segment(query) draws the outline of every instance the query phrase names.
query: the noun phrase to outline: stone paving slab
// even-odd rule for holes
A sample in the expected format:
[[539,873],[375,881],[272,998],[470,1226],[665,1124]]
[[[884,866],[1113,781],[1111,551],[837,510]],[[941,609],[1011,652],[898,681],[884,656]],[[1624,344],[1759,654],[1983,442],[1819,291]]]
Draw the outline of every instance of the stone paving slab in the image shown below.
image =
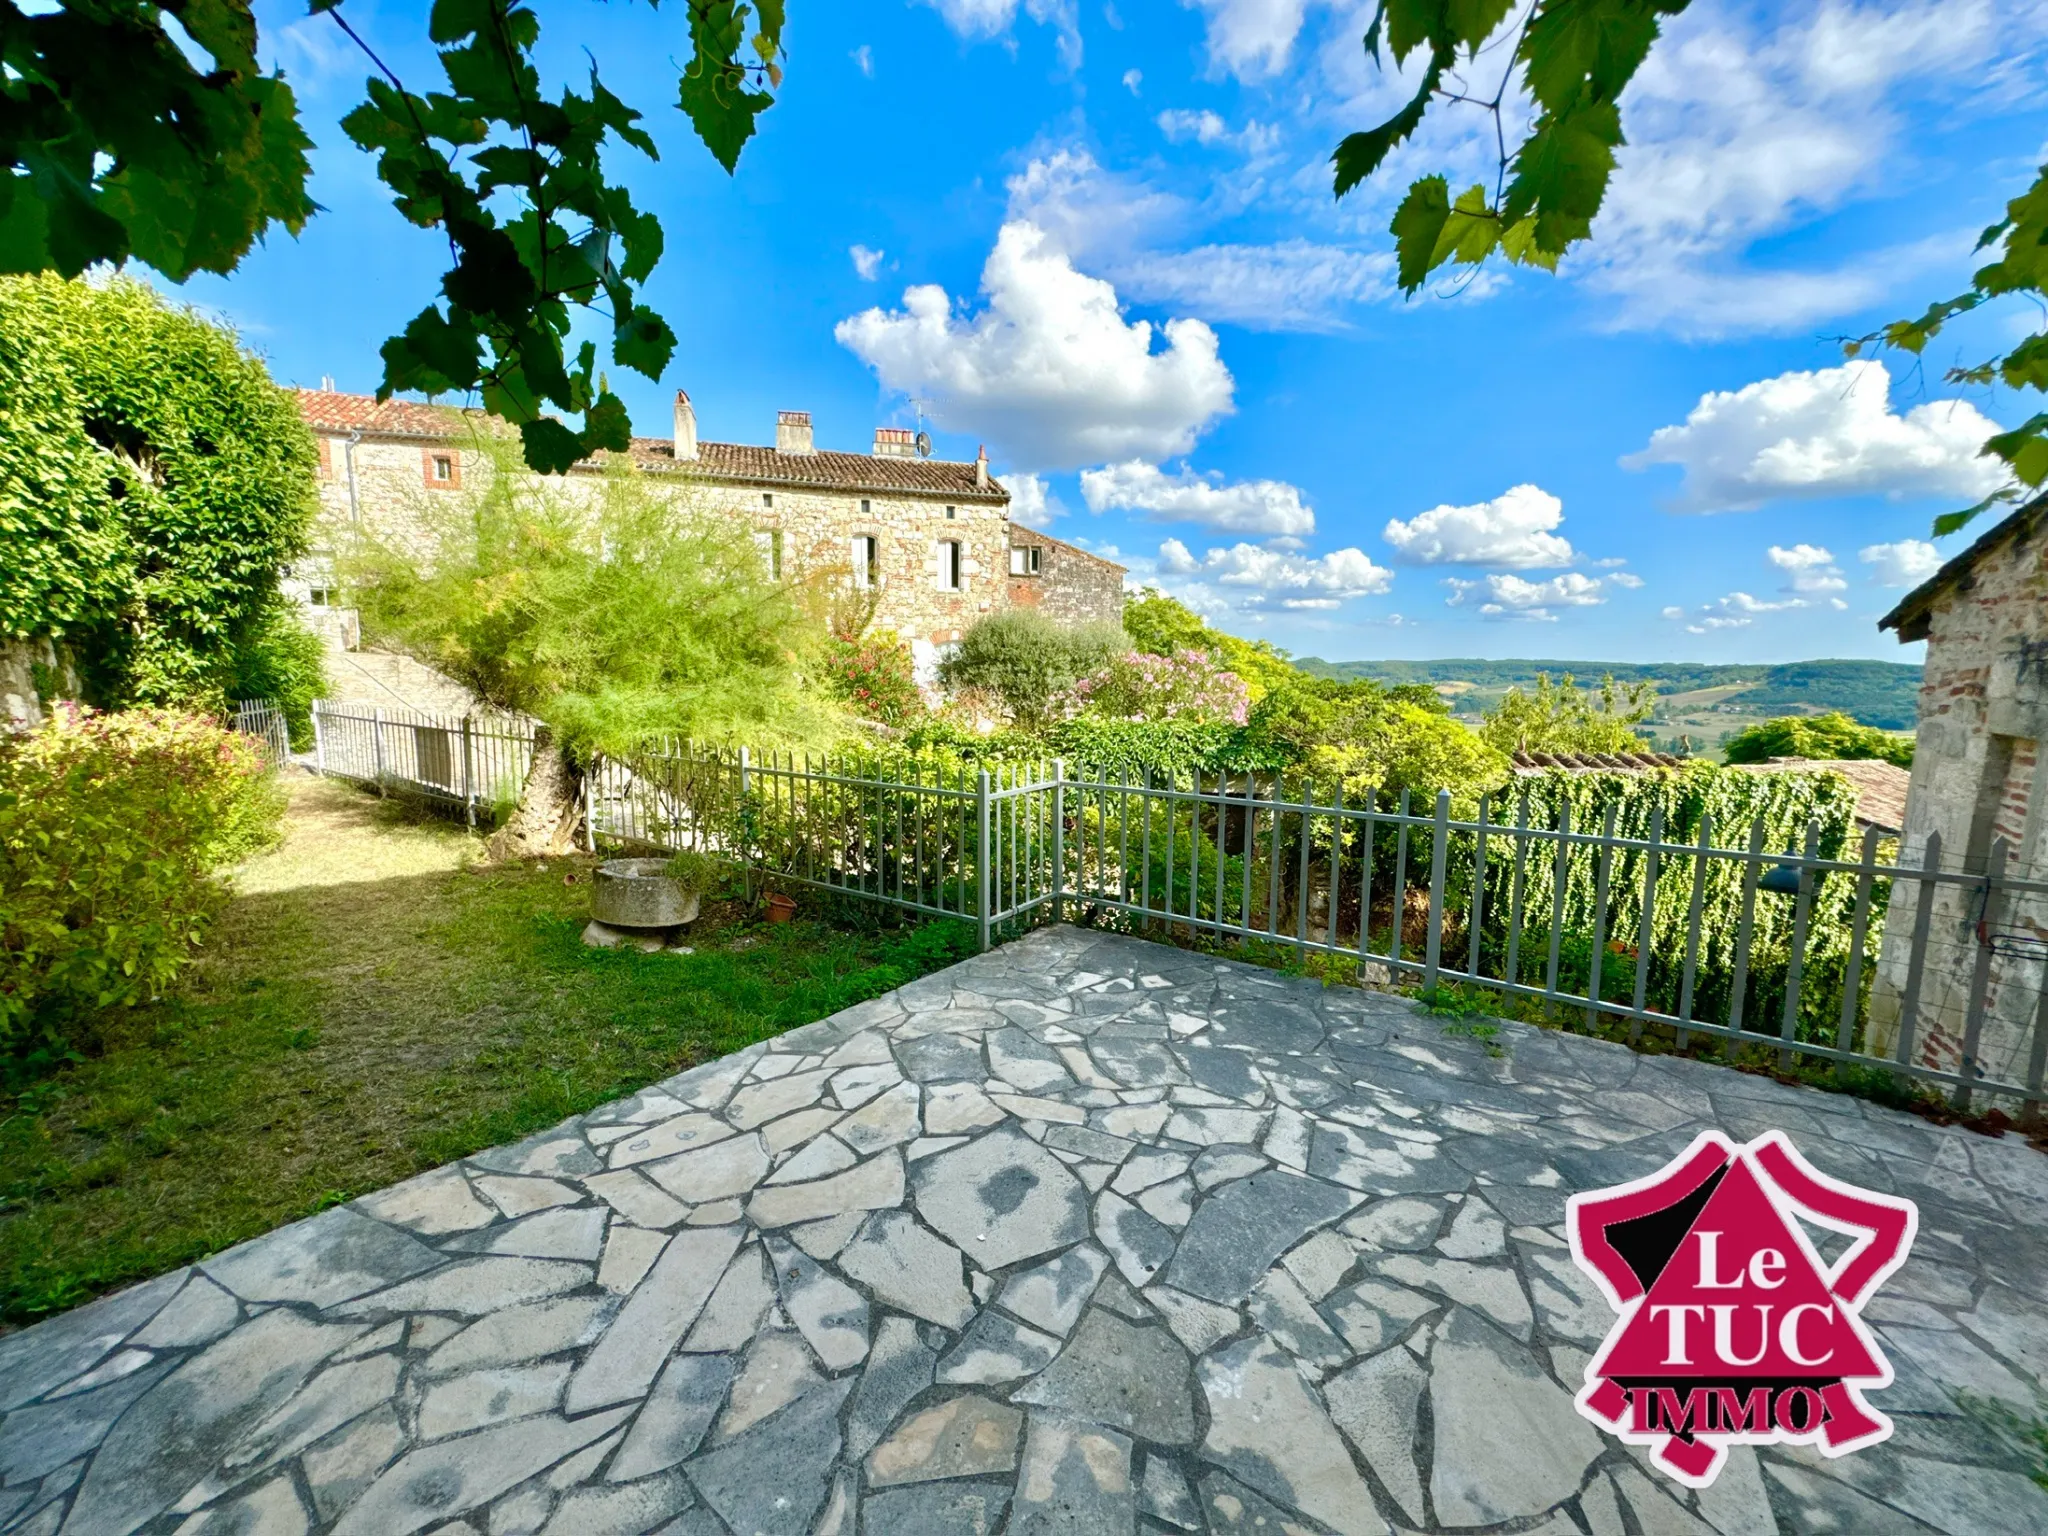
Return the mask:
[[[0,1531],[36,1536],[900,1536],[1489,1530],[1606,1536],[2048,1531],[2048,1495],[1964,1393],[2033,1416],[2048,1378],[2048,1157],[1864,1103],[1562,1034],[1504,1025],[1492,1052],[1391,997],[1334,989],[1122,937],[1053,928],[518,1143],[484,1152],[0,1341]],[[1576,1416],[1570,1398],[1611,1315],[1569,1259],[1560,1225],[1569,1193],[1649,1173],[1708,1125],[1742,1138],[1782,1125],[1825,1171],[1920,1202],[1915,1255],[1867,1308],[1899,1379],[1872,1399],[1897,1421],[1891,1443],[1835,1462],[1798,1450],[1738,1450],[1714,1488],[1688,1493]]]

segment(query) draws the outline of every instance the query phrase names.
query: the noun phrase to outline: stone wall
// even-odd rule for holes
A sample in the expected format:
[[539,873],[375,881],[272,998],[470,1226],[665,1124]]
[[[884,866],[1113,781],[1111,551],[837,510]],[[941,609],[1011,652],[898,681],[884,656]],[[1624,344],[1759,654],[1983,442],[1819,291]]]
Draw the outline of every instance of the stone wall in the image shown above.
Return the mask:
[[1015,524],[1009,533],[1012,548],[1038,551],[1037,571],[1019,571],[1015,562],[1009,567],[1008,600],[1013,607],[1035,607],[1063,623],[1121,623],[1123,599],[1123,568],[1047,534]]
[[[1999,837],[2011,847],[2007,874],[2048,881],[2048,795],[2041,746],[2048,722],[2048,565],[2042,558],[2048,538],[2009,542],[1978,561],[1971,581],[1953,586],[1934,600],[1901,858],[1910,867],[1922,863],[1930,833],[1940,832],[1942,868],[1981,875]],[[1965,883],[1936,886],[1912,1054],[1925,1065],[1951,1070],[1958,1066],[1975,968],[1980,954],[1981,887]],[[1994,951],[1979,1062],[1987,1075],[2025,1079],[2029,1042],[2043,991],[2043,960]],[[1894,1051],[1920,884],[1903,881],[1891,902],[1871,998],[1872,1042],[1884,1055]],[[2008,901],[1986,929],[2048,942],[2048,900],[2031,897]]]
[[[890,629],[925,652],[957,640],[968,624],[1005,603],[1008,526],[1003,507],[986,502],[949,504],[941,498],[910,494],[883,495],[695,481],[675,472],[672,481],[716,514],[743,522],[761,543],[764,560],[774,560],[778,533],[780,577],[789,581],[851,571],[854,537],[876,538],[879,598],[873,626]],[[301,595],[319,585],[352,526],[383,543],[423,556],[432,552],[435,516],[466,486],[475,490],[493,471],[488,456],[457,443],[365,438],[353,445],[354,495],[350,495],[350,450],[345,437],[321,435],[320,519],[313,555],[295,572],[294,593]],[[942,544],[961,544],[958,589],[942,584]],[[598,473],[574,472],[560,483],[572,495],[594,495],[602,482]],[[447,474],[436,474],[435,459],[447,461]]]

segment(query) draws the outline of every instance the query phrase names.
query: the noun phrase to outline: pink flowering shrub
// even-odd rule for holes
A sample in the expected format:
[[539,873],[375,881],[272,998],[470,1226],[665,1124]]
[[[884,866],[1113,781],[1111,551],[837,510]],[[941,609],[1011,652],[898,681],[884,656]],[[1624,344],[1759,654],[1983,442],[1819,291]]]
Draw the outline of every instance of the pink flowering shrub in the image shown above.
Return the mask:
[[1164,656],[1134,650],[1118,655],[1056,696],[1053,713],[1061,719],[1086,714],[1141,721],[1177,720],[1245,725],[1251,700],[1245,682],[1235,673],[1219,667],[1207,652],[1183,649]]

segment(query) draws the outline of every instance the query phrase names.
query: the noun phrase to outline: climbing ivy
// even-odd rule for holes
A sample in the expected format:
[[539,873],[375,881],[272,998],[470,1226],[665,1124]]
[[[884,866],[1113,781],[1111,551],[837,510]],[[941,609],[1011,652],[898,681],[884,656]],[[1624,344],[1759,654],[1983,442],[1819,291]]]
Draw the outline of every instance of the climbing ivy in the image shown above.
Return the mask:
[[[1756,775],[1702,763],[1649,773],[1549,774],[1528,778],[1488,806],[1495,822],[1556,828],[1568,804],[1574,832],[1604,831],[1611,811],[1616,836],[1646,842],[1660,812],[1663,849],[1649,927],[1651,957],[1645,1003],[1660,1012],[1679,1011],[1695,874],[1703,825],[1714,847],[1746,849],[1758,825],[1764,854],[1801,853],[1811,824],[1823,859],[1855,859],[1855,788],[1834,773]],[[1855,877],[1832,873],[1817,878],[1812,895],[1799,1006],[1800,1038],[1834,1040],[1850,943]],[[1744,861],[1726,857],[1708,859],[1703,888],[1692,1017],[1726,1023],[1732,1011],[1743,900]],[[1780,1026],[1795,913],[1793,896],[1759,889],[1752,906],[1748,972],[1743,994],[1743,1025],[1775,1036]],[[1632,1001],[1648,853],[1630,848],[1610,855],[1601,994],[1608,1000]],[[1601,851],[1592,843],[1573,845],[1565,869],[1560,985],[1581,992],[1590,978]],[[1520,865],[1523,892],[1516,979],[1539,986],[1544,979],[1557,884],[1553,842],[1531,841]],[[1513,838],[1489,837],[1481,966],[1491,976],[1504,975],[1518,865]],[[1474,840],[1467,834],[1451,855],[1471,869]]]
[[294,403],[229,331],[165,302],[141,282],[65,280],[44,276],[0,279],[0,637],[49,637],[69,652],[94,703],[223,703],[237,676],[265,671],[263,652],[282,647],[303,671],[305,645],[276,605],[280,569],[305,550],[317,453]]

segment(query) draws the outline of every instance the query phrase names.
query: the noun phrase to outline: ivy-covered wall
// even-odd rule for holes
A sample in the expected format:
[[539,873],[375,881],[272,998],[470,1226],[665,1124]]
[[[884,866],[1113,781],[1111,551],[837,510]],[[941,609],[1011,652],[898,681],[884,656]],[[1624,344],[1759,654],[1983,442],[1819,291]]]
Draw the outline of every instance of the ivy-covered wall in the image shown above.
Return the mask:
[[278,596],[279,570],[304,551],[318,456],[293,400],[230,333],[133,280],[67,281],[41,276],[0,278],[0,635],[51,641],[79,668],[89,700],[109,707],[138,702],[216,706],[250,677],[266,678],[273,694],[310,696],[318,684],[317,658]]

